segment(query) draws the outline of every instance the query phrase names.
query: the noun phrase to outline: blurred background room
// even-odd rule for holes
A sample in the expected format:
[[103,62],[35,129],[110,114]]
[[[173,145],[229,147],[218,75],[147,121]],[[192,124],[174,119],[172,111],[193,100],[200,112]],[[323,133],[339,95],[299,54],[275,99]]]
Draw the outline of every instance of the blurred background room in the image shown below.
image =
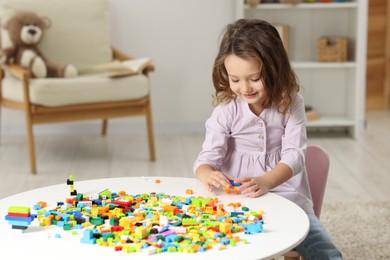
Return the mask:
[[[36,175],[30,172],[24,113],[1,107],[0,168],[0,199],[27,190],[64,182],[72,174],[76,181],[99,178],[131,176],[174,176],[193,177],[192,166],[204,139],[204,124],[213,109],[212,102],[213,89],[211,72],[221,33],[226,25],[241,17],[265,19],[276,25],[284,41],[292,64],[302,85],[302,91],[308,110],[308,143],[321,145],[329,154],[331,162],[323,209],[324,220],[334,224],[326,212],[327,208],[340,210],[339,205],[376,205],[376,209],[387,209],[381,216],[390,217],[389,201],[390,195],[390,111],[389,107],[390,5],[387,0],[308,1],[266,1],[246,4],[243,0],[147,0],[109,0],[112,45],[134,57],[150,57],[156,70],[150,74],[151,98],[156,155],[154,163],[149,160],[145,119],[135,117],[110,120],[107,136],[100,136],[100,120],[38,125],[34,126],[36,157],[38,168]],[[371,245],[364,241],[358,246],[346,250],[353,251]],[[382,255],[390,257],[388,249],[383,249]],[[341,235],[336,242],[344,243]],[[362,228],[364,234],[369,228]]]

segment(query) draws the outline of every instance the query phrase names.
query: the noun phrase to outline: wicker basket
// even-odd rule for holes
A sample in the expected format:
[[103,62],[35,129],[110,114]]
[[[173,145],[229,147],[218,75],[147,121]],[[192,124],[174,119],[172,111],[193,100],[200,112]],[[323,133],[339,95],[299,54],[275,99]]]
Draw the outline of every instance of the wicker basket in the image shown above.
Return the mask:
[[343,62],[347,61],[347,49],[348,41],[347,37],[343,37],[339,36],[341,37],[322,37],[318,39],[317,46],[317,57],[318,61],[325,62]]

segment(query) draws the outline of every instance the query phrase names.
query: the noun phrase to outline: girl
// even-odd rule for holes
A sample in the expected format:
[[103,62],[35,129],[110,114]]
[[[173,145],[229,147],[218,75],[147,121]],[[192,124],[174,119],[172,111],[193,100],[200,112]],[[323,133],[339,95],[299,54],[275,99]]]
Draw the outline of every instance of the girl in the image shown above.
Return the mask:
[[214,188],[231,187],[230,179],[239,184],[239,192],[255,198],[269,191],[274,192],[296,203],[307,213],[310,221],[310,230],[308,236],[296,249],[305,259],[342,259],[341,253],[334,246],[329,235],[314,214],[305,166],[305,155],[307,142],[306,131],[306,118],[303,98],[299,93],[299,86],[280,37],[276,29],[267,22],[259,20],[241,19],[227,27],[221,42],[219,52],[215,60],[212,74],[215,91],[214,100],[215,107],[211,116],[206,122],[206,136],[200,153],[194,164],[194,173],[210,191]]

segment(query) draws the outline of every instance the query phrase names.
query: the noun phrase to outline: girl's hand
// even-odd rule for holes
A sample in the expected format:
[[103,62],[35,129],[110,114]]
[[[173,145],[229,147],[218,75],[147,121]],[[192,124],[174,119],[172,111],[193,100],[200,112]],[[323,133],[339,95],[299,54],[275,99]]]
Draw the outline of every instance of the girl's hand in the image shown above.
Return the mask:
[[259,176],[257,177],[251,177],[239,178],[235,180],[236,183],[240,183],[242,184],[238,187],[238,191],[242,194],[249,194],[249,197],[253,198],[258,197],[266,193],[270,190],[270,186],[266,180],[267,179],[262,177],[264,176]]
[[200,173],[197,174],[198,180],[199,178],[209,191],[213,191],[213,187],[221,189],[223,187],[229,187],[229,188],[233,185],[228,181],[233,178],[222,173],[223,172],[213,170],[213,171],[204,172]]

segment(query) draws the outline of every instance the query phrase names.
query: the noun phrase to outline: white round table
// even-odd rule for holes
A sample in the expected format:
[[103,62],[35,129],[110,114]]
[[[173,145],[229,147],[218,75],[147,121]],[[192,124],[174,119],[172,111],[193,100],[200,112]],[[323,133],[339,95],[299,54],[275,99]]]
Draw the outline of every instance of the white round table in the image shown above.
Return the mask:
[[[233,247],[228,246],[225,250],[209,250],[199,253],[170,253],[166,252],[148,256],[141,253],[133,253],[115,252],[113,248],[94,245],[83,244],[79,241],[83,234],[82,230],[78,230],[76,236],[70,231],[65,231],[56,226],[40,227],[37,219],[23,232],[13,229],[5,219],[9,206],[29,206],[34,214],[33,205],[40,201],[46,201],[48,209],[54,208],[57,202],[70,197],[70,187],[66,183],[45,187],[24,192],[0,200],[0,258],[5,260],[7,255],[14,259],[53,259],[63,256],[67,258],[88,259],[129,259],[129,257],[136,259],[198,259],[202,257],[218,259],[269,259],[279,256],[295,247],[306,237],[309,229],[309,219],[303,210],[295,204],[284,198],[272,193],[268,193],[258,198],[249,198],[245,195],[227,194],[223,191],[208,192],[200,181],[195,178],[161,177],[132,177],[101,179],[82,181],[77,181],[77,175],[74,182],[74,188],[79,193],[87,195],[95,194],[107,189],[113,192],[125,191],[129,194],[136,194],[156,192],[163,192],[169,195],[186,196],[218,197],[220,202],[226,205],[231,202],[239,202],[244,206],[248,207],[250,211],[264,210],[263,221],[264,219],[263,232],[252,235],[239,234],[240,238],[244,238],[249,242],[245,244],[240,243]],[[193,189],[193,195],[186,194],[187,189]],[[55,238],[56,234],[60,234],[61,238]],[[161,183],[156,183],[157,178]]]

